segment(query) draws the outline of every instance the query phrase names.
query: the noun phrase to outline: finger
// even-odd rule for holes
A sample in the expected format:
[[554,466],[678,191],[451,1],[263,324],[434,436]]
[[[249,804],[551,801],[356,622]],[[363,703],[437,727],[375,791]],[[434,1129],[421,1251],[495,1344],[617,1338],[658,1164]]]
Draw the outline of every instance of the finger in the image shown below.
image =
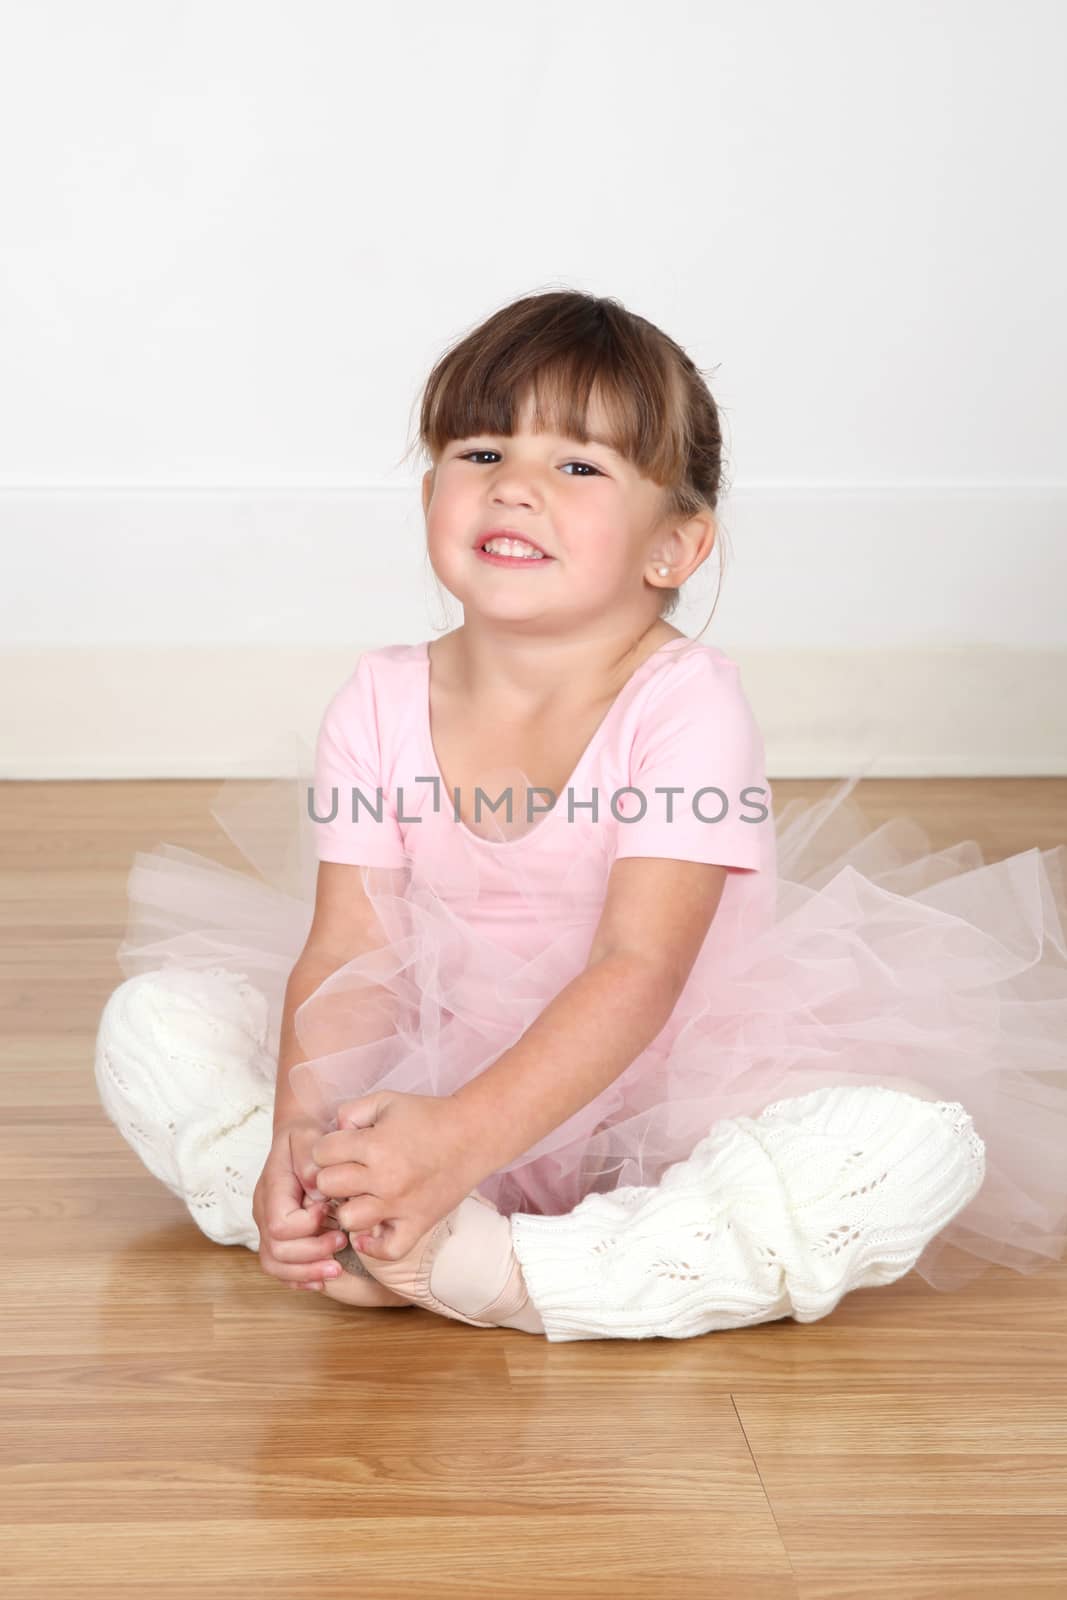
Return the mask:
[[309,1238],[294,1240],[281,1240],[270,1237],[267,1242],[270,1254],[278,1262],[291,1265],[328,1261],[349,1243],[348,1234],[341,1230],[332,1230]]
[[267,1219],[267,1231],[270,1236],[282,1240],[308,1238],[320,1232],[326,1219],[321,1202],[308,1206],[296,1205],[286,1200],[272,1205],[268,1200]]
[[365,1163],[350,1161],[323,1165],[316,1174],[315,1187],[327,1199],[337,1199],[368,1192],[370,1187],[369,1169]]
[[317,1200],[305,1195],[304,1209],[313,1216],[317,1223],[319,1228],[335,1228],[340,1226],[336,1214],[336,1208],[341,1202],[326,1199],[320,1196]]
[[298,1288],[309,1282],[320,1283],[328,1279],[334,1279],[340,1276],[344,1269],[332,1262],[295,1264],[280,1263],[272,1259],[263,1268],[273,1277],[293,1288]]
[[336,1108],[335,1119],[339,1126],[366,1128],[374,1125],[382,1114],[388,1101],[394,1097],[390,1091],[381,1091],[352,1101],[341,1102]]
[[376,1226],[386,1221],[386,1207],[381,1198],[373,1195],[359,1195],[346,1200],[338,1209],[337,1220],[339,1226],[349,1233],[363,1233],[370,1234]]
[[328,1229],[335,1229],[341,1226],[333,1208],[338,1203],[334,1202],[324,1201],[310,1204],[309,1209],[316,1220],[319,1230]]
[[321,1135],[307,1152],[312,1162],[320,1166],[329,1165],[350,1158],[353,1151],[362,1148],[362,1135],[369,1130],[352,1127],[346,1127]]
[[408,1222],[384,1222],[373,1230],[363,1234],[350,1234],[354,1246],[360,1254],[382,1261],[398,1260],[410,1250],[424,1231]]
[[375,1241],[363,1236],[352,1235],[353,1247],[361,1256],[365,1256],[372,1260],[387,1261],[395,1258],[388,1251],[383,1241]]
[[393,1234],[387,1239],[383,1239],[376,1242],[370,1241],[368,1255],[372,1252],[375,1258],[384,1262],[390,1262],[400,1260],[414,1244],[416,1235],[401,1234]]
[[298,1237],[313,1231],[316,1225],[313,1215],[304,1209],[304,1190],[294,1172],[277,1171],[266,1186],[264,1209],[268,1233],[281,1237]]

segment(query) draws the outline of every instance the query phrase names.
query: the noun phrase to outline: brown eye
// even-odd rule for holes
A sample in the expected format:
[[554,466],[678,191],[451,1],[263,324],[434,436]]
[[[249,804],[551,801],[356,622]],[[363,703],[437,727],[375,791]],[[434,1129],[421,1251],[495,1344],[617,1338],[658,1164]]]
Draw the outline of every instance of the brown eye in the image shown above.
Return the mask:
[[[564,463],[564,467],[573,466],[585,468],[587,473],[595,475],[603,475],[601,471],[590,463],[578,461],[569,461]],[[486,449],[464,452],[456,457],[460,460],[468,460],[475,456],[500,455],[495,451]],[[583,472],[582,476],[587,475]]]

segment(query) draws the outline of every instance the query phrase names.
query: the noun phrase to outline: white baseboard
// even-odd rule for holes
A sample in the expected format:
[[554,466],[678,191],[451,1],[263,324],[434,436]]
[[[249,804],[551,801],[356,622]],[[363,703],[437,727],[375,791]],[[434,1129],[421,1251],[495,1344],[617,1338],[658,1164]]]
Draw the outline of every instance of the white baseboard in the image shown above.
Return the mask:
[[[311,754],[324,704],[352,669],[361,648],[173,647],[11,649],[0,654],[0,671],[9,689],[0,705],[0,777],[21,780],[268,777],[292,774],[294,751]],[[763,731],[769,778],[833,778],[860,767],[876,777],[1067,776],[1067,651],[990,648],[886,651],[749,650],[723,645],[741,668],[742,682]]]
[[[463,621],[460,606],[438,588],[428,561],[417,486],[321,488],[80,487],[0,490],[0,776],[7,779],[212,778],[284,776],[298,751],[311,752],[324,705],[366,647],[436,636]],[[704,628],[718,587],[717,555],[691,579],[672,624],[733,656],[764,733],[769,778],[832,778],[858,769],[881,776],[1067,776],[1067,488],[1021,485],[736,488],[720,510],[728,565],[711,627]]]

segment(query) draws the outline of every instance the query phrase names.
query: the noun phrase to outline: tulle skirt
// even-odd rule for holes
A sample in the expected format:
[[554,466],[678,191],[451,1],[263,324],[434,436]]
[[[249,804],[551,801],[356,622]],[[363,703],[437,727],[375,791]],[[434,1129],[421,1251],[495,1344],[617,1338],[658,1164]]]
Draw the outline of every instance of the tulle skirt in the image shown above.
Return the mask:
[[[778,814],[775,918],[725,962],[697,965],[664,1033],[593,1101],[478,1187],[504,1213],[563,1214],[590,1192],[655,1183],[720,1121],[829,1084],[884,1084],[963,1104],[986,1146],[987,1176],[978,1195],[926,1248],[915,1269],[934,1289],[956,1289],[995,1264],[1029,1275],[1064,1255],[1067,1242],[1067,847],[1027,850],[989,864],[974,841],[935,851],[919,824],[903,815],[876,827],[852,797],[856,774],[813,803],[792,799]],[[541,901],[529,911],[544,933],[534,953],[519,957],[457,914],[455,903],[401,869],[363,868],[362,879],[383,931],[382,942],[334,972],[296,1012],[296,1032],[305,1057],[290,1078],[305,1108],[330,1123],[339,1104],[379,1089],[446,1096],[478,1074],[514,1043],[581,968],[590,937],[575,908],[557,902],[550,927]],[[311,927],[317,864],[305,777],[225,783],[211,811],[254,872],[237,871],[171,843],[135,855],[128,883],[128,926],[117,959],[126,976],[172,967],[229,969],[255,983],[269,1002],[269,1052],[277,1060],[286,983]]]

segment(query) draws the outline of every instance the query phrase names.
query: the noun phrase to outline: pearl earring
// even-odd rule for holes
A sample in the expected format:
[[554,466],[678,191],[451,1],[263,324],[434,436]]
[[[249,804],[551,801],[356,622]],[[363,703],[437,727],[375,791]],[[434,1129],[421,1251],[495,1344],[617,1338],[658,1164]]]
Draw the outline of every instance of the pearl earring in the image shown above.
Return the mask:
[[665,566],[661,566],[657,569],[658,575],[664,577],[668,576],[669,568]]

